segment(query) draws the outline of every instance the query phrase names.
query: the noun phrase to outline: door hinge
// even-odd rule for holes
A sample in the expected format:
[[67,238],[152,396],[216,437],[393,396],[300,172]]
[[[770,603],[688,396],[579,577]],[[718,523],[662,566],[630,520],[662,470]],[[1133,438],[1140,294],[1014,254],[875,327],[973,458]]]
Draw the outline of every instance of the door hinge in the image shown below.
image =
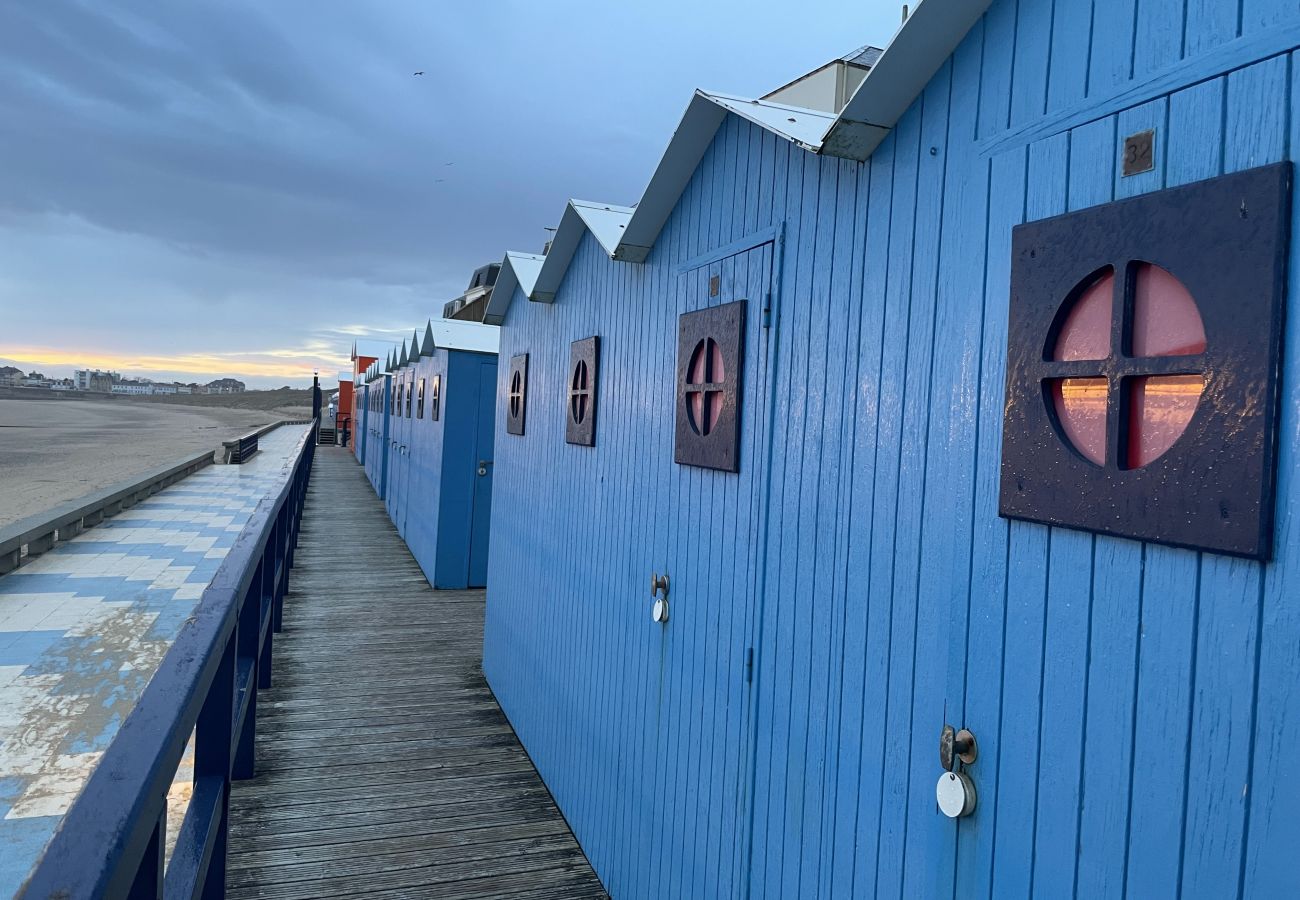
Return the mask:
[[745,666],[745,679],[748,684],[753,681],[753,667],[754,651],[752,647],[747,648]]

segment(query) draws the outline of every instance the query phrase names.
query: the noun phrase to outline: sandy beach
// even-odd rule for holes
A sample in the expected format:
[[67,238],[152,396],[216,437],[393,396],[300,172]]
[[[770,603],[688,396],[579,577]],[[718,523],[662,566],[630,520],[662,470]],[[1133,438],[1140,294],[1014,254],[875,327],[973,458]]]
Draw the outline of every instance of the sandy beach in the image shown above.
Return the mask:
[[294,411],[236,409],[122,401],[55,401],[0,398],[0,526],[156,467],[209,448],[214,450],[225,440],[269,422],[294,416]]

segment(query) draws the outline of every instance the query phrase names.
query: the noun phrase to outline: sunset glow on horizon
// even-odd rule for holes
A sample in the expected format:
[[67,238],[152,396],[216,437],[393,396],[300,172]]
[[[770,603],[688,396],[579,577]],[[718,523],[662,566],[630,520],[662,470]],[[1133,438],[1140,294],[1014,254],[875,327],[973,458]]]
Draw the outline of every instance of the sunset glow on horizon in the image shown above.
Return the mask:
[[224,377],[308,383],[314,369],[332,376],[335,372],[350,369],[350,358],[325,345],[234,353],[137,354],[31,346],[0,345],[0,359],[25,368],[40,370],[52,377],[70,377],[74,370],[84,368],[113,370],[132,377],[146,377],[154,380],[203,381]]

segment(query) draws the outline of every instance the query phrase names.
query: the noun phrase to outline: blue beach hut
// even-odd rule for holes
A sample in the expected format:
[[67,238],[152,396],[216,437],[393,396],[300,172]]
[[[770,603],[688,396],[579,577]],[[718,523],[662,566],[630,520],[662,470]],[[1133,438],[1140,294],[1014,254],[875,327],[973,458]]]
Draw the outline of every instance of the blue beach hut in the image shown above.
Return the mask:
[[1289,818],[1300,797],[1290,761],[1300,733],[1300,597],[1299,350],[1290,223],[1300,12],[1276,0],[1240,4],[923,0],[845,103],[696,93],[634,209],[571,203],[530,287],[505,271],[489,310],[502,323],[484,673],[604,884],[615,897],[1026,896],[1048,886],[1082,897],[1294,897]]
[[492,325],[439,318],[428,323],[422,337],[416,332],[394,375],[395,412],[392,425],[391,478],[386,500],[392,519],[434,588],[455,589],[485,586],[487,577],[494,457],[494,431],[499,329]]

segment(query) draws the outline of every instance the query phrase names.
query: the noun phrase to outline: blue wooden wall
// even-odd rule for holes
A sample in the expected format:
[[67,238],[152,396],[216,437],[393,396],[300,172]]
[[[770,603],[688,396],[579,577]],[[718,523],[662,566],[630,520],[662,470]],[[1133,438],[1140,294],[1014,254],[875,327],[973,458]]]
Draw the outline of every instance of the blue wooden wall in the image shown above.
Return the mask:
[[[476,510],[476,493],[479,488],[478,459],[492,460],[493,433],[480,434],[480,418],[492,422],[495,408],[496,356],[438,348],[411,366],[409,378],[418,391],[419,380],[425,380],[424,416],[406,420],[408,450],[398,458],[404,471],[402,535],[431,584],[437,589],[460,589],[484,586],[483,572],[471,573],[471,556],[475,550],[486,558],[490,508],[483,504]],[[441,378],[440,417],[432,420],[432,393],[435,376]],[[476,522],[480,529],[475,547]]]
[[[363,462],[366,474],[385,504],[388,514],[432,585],[442,590],[484,586],[489,535],[495,401],[496,355],[437,348],[361,388],[361,419],[365,434]],[[433,379],[440,378],[440,417],[432,419]],[[480,478],[477,473],[479,459],[489,461],[488,474]],[[425,386],[423,416],[419,415],[421,380]],[[395,386],[401,386],[400,408],[396,406]]]
[[[617,897],[1300,897],[1291,812],[1300,806],[1300,532],[1296,453],[1300,443],[1300,269],[1293,258],[1274,558],[1268,565],[997,518],[1011,228],[1018,223],[1291,157],[1296,132],[1293,49],[1300,44],[1300,8],[1271,0],[997,0],[869,162],[860,164],[812,156],[733,116],[725,121],[645,264],[612,263],[587,235],[552,305],[515,297],[503,329],[501,357],[530,353],[527,435],[498,434],[484,667],[495,692],[607,888]],[[741,474],[729,475],[672,464],[673,383],[679,313],[744,296],[750,298]],[[972,729],[980,741],[975,815],[955,823],[935,811],[939,730],[945,721]],[[569,342],[597,333],[603,339],[595,448],[565,445],[562,420]],[[1156,170],[1124,179],[1116,167],[1123,135],[1157,129]],[[649,618],[651,571],[670,573],[672,619],[662,627]],[[768,229],[777,237],[745,254],[689,268],[693,259]],[[772,328],[759,315],[767,277],[774,280]],[[716,271],[725,289],[711,300],[704,284]]]
[[390,459],[391,376],[383,373],[365,386],[365,396],[370,402],[367,417],[367,434],[363,464],[367,476],[378,495],[382,498],[386,496],[388,467]]

